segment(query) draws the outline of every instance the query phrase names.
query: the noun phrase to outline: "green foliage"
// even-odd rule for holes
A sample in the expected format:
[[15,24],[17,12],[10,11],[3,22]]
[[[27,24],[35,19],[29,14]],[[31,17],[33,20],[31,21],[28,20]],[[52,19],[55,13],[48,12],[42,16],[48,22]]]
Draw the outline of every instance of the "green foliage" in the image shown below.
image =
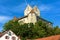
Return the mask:
[[57,25],[55,28],[54,26],[54,31],[55,35],[60,34],[60,29]]
[[41,21],[39,21],[36,23],[35,24],[31,23],[26,24],[26,23],[22,25],[21,26],[19,22],[18,24],[18,21],[13,22],[12,20],[8,22],[4,25],[4,30],[12,30],[14,33],[24,39],[21,40],[30,39],[39,38],[49,36],[53,35],[60,34],[60,28],[58,26],[54,27],[48,27],[47,24]]

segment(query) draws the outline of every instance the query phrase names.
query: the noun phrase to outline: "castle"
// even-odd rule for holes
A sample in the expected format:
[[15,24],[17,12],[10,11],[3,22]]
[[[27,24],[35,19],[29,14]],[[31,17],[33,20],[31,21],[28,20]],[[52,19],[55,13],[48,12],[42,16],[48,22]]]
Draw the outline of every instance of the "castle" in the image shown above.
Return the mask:
[[[24,17],[18,18],[18,20],[19,23],[31,23],[35,24],[36,22],[40,20],[46,23],[48,24],[46,25],[52,26],[52,23],[51,22],[44,19],[40,17],[40,12],[38,8],[36,7],[38,6],[34,6],[33,8],[29,5],[28,4],[24,12]],[[14,18],[15,21],[17,18],[15,17]]]

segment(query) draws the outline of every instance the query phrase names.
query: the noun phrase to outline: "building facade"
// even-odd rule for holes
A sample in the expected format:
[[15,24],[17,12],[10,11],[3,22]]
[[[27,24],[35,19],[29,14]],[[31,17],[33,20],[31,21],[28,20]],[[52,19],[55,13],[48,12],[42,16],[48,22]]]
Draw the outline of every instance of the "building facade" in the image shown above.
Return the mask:
[[[46,23],[48,24],[46,25],[52,26],[52,22],[46,20],[40,17],[40,12],[38,8],[36,7],[38,6],[34,6],[33,8],[29,5],[28,4],[24,12],[24,17],[18,18],[18,23],[23,23],[21,24],[26,23],[33,23],[34,24],[38,21],[42,21]],[[14,18],[15,21],[17,18]]]
[[16,33],[14,33],[10,30],[0,33],[0,40],[20,40],[20,38],[19,37],[14,34]]
[[40,16],[40,12],[38,8],[36,6],[33,8],[29,5],[28,5],[25,10],[24,13],[24,17],[17,22],[19,22],[23,21],[25,23],[36,23],[37,21],[37,16]]

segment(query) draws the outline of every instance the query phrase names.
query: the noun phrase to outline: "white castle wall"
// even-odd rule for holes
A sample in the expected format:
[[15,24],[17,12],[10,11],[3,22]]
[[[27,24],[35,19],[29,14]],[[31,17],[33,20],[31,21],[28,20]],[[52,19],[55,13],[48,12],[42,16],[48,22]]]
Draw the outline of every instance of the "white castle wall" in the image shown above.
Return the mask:
[[[24,23],[34,23],[37,22],[37,19],[36,16],[40,16],[40,12],[39,9],[36,6],[32,8],[30,5],[27,6],[24,12],[24,16],[29,16],[18,21],[18,22],[23,21]],[[33,10],[34,12],[31,12]],[[31,13],[30,13],[31,12]]]

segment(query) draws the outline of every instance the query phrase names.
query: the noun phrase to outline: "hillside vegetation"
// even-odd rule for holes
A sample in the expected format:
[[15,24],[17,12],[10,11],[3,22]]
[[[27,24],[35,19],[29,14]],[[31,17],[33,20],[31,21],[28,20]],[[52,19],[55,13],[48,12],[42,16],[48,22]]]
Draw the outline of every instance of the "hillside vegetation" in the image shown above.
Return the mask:
[[27,23],[20,25],[22,24],[17,22],[19,21],[15,21],[15,22],[12,20],[8,21],[10,22],[5,23],[3,31],[4,30],[12,30],[16,35],[22,37],[20,38],[29,39],[40,38],[50,36],[60,34],[60,28],[58,26],[54,27],[47,27],[49,26],[45,25],[47,24],[41,21],[36,22],[35,24],[31,23],[25,24]]

